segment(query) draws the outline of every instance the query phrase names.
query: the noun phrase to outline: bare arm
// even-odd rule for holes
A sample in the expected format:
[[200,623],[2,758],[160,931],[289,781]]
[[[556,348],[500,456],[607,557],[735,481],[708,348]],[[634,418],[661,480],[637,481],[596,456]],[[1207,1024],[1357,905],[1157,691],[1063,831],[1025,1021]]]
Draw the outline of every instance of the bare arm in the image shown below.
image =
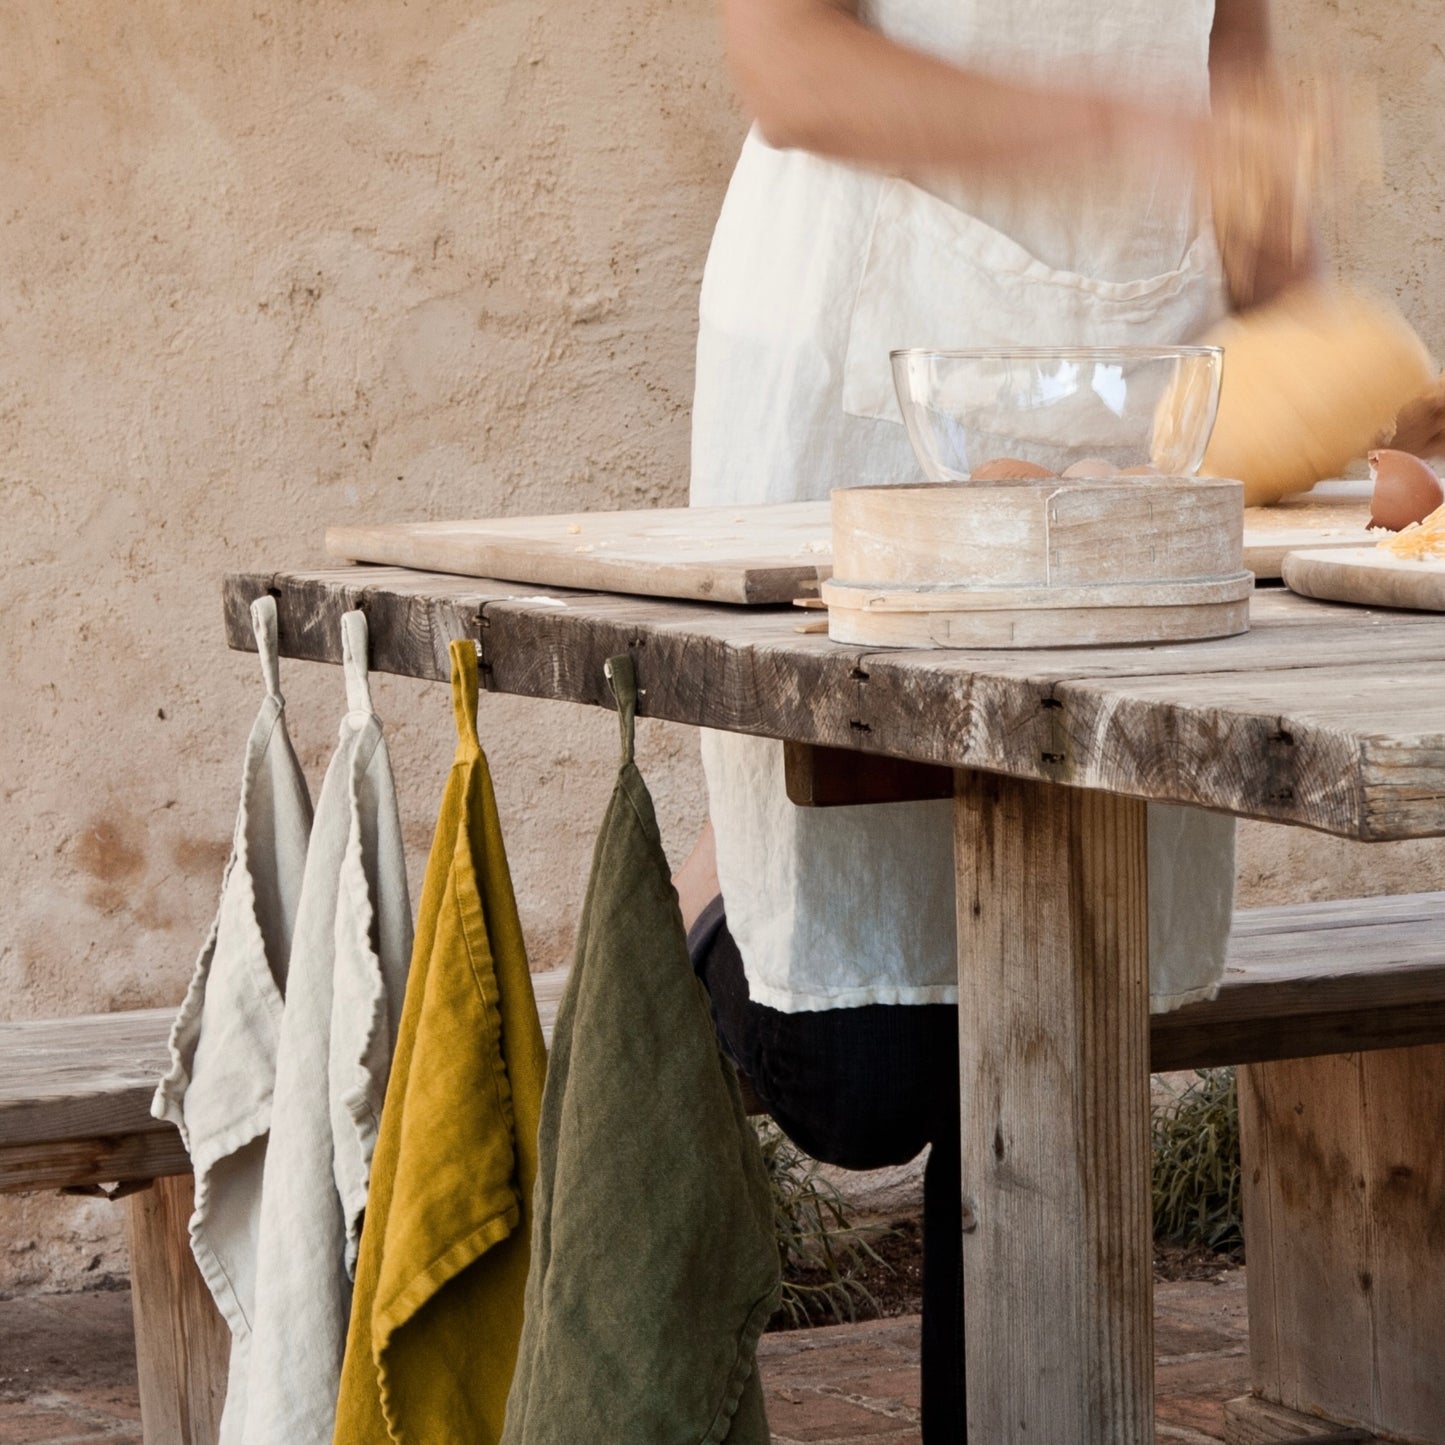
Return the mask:
[[1215,13],[1210,39],[1210,61],[1211,81],[1216,96],[1226,93],[1231,82],[1244,75],[1255,75],[1273,71],[1273,55],[1268,0],[1215,0]]
[[[1210,43],[1211,88],[1215,113],[1220,119],[1216,134],[1225,135],[1224,152],[1211,158],[1216,222],[1232,306],[1240,311],[1264,304],[1294,285],[1317,276],[1322,262],[1310,211],[1312,197],[1298,187],[1290,128],[1295,122],[1279,85],[1271,39],[1269,0],[1216,0]],[[1242,167],[1261,175],[1274,170],[1275,181],[1259,216],[1239,226],[1240,197],[1236,189]],[[1243,151],[1236,147],[1242,135],[1249,143]]]
[[894,171],[943,170],[961,174],[1029,170],[1046,163],[1088,162],[1129,146],[1190,148],[1195,142],[1197,118],[1148,112],[1089,92],[1084,85],[1046,89],[1005,81],[968,70],[894,42],[863,25],[840,0],[722,0],[729,58],[742,99],[771,143]]

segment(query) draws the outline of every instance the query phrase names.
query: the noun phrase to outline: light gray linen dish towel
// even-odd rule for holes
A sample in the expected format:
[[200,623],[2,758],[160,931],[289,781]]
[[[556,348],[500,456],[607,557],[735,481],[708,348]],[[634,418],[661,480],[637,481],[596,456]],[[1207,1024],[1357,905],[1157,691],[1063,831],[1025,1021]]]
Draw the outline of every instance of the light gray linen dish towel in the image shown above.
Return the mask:
[[[239,807],[216,915],[170,1035],[170,1067],[160,1082],[151,1109],[155,1117],[175,1123],[193,1162],[196,1204],[190,1223],[191,1250],[232,1335],[231,1382],[246,1380],[255,1296],[255,1262],[264,1158],[271,1113],[286,974],[312,820],[311,798],[287,731],[279,680],[276,603],[267,595],[250,606],[266,692],[246,745]],[[238,1414],[224,1417],[221,1445],[236,1445]]]

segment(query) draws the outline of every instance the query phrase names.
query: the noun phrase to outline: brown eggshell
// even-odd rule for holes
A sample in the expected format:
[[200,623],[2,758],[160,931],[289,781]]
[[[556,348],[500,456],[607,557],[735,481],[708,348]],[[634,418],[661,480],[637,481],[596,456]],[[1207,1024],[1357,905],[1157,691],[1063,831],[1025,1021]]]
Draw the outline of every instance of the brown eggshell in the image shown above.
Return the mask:
[[1073,463],[1060,474],[1063,479],[1106,479],[1118,475],[1119,469],[1115,464],[1105,459],[1090,457]]
[[1117,475],[1129,477],[1154,476],[1160,475],[1159,469],[1150,464],[1139,464],[1122,470]]
[[1421,521],[1445,502],[1445,488],[1432,468],[1417,456],[1398,450],[1383,449],[1369,452],[1368,457],[1374,488],[1369,526],[1399,531],[1413,523]]
[[973,481],[1050,478],[1057,475],[1038,464],[1017,458],[993,458],[970,473]]

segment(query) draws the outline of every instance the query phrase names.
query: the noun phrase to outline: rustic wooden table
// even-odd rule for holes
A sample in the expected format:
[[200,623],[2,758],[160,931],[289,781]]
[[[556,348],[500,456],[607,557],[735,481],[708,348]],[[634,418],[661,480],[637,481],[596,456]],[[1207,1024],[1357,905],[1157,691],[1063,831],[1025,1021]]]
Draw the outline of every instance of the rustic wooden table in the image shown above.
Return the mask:
[[225,588],[230,645],[254,647],[246,607],[268,589],[278,598],[282,652],[291,657],[339,662],[341,612],[360,605],[369,616],[373,668],[442,681],[452,638],[476,639],[487,689],[609,707],[603,660],[623,650],[637,657],[642,714],[703,726],[906,758],[955,768],[967,1290],[969,1410],[974,1437],[991,1444],[1130,1445],[1153,1440],[1145,799],[1181,802],[1369,841],[1445,835],[1445,617],[1329,606],[1275,591],[1255,595],[1250,633],[1226,640],[1165,646],[1012,652],[883,652],[843,646],[798,630],[804,614],[568,592],[378,567],[229,577]]

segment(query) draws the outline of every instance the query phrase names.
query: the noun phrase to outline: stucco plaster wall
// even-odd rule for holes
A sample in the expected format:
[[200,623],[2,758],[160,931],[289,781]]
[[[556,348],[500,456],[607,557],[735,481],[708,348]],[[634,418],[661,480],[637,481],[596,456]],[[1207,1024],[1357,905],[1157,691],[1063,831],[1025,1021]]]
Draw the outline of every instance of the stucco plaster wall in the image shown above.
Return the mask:
[[[22,1018],[176,1002],[209,919],[229,840],[242,742],[261,693],[253,657],[228,654],[221,640],[216,583],[227,568],[316,565],[327,522],[677,503],[684,499],[695,299],[709,232],[742,131],[721,65],[714,0],[618,0],[613,5],[362,1],[208,6],[174,0],[20,0],[0,10],[0,671],[7,745],[0,754],[0,1014]],[[1325,5],[1286,0],[1286,39],[1323,17],[1383,79],[1390,179],[1377,224],[1351,231],[1345,265],[1401,296],[1437,354],[1445,352],[1440,96],[1445,89],[1436,0]],[[614,763],[613,720],[590,710],[488,697],[481,711],[535,968],[564,961]],[[1281,829],[1247,829],[1242,902],[1445,884],[1439,845],[1362,850]],[[69,1287],[125,1267],[116,1211],[102,1201],[0,1199],[0,1290]],[[421,865],[453,737],[444,691],[384,677],[375,690],[389,733],[413,867]],[[639,743],[670,845],[684,849],[703,816],[694,739],[683,729],[645,723]],[[282,672],[302,764],[318,784],[343,706],[336,672],[294,664]]]
[[[5,271],[0,293],[0,631],[8,744],[0,754],[0,1010],[14,1018],[176,1002],[211,914],[234,814],[241,746],[262,692],[254,657],[228,654],[221,639],[217,581],[227,568],[318,565],[327,522],[671,504],[685,499],[695,300],[707,239],[742,128],[721,70],[710,0],[619,0],[614,5],[365,1],[214,6],[155,0],[23,1],[0,10],[0,233]],[[594,710],[486,698],[481,712],[535,967],[564,960],[615,763],[615,722]],[[0,1201],[0,1290],[69,1284],[123,1265],[114,1208],[50,1197]],[[455,736],[445,689],[380,677],[374,690],[389,733],[412,864],[422,865]],[[639,741],[670,844],[685,848],[704,814],[693,738],[683,729],[644,724]],[[304,767],[318,786],[344,707],[334,669],[283,667],[290,721]]]

